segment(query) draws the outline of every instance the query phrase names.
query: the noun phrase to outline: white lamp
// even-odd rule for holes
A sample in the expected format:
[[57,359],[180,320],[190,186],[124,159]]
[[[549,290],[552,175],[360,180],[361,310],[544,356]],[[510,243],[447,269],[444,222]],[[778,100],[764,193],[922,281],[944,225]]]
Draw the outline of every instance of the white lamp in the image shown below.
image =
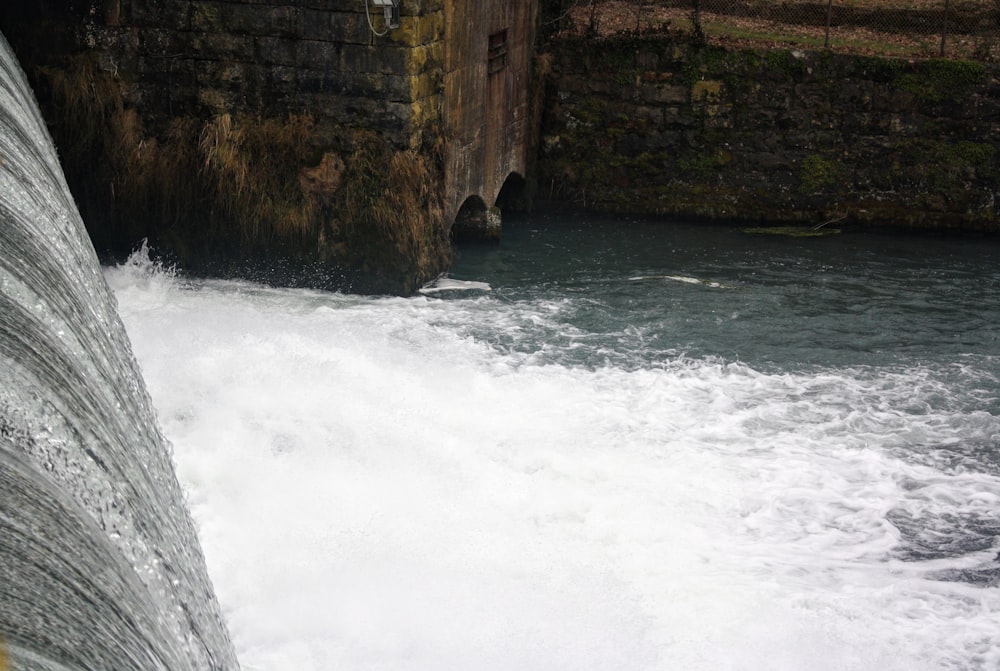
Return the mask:
[[391,29],[399,27],[399,0],[372,0],[374,7],[383,7],[386,27]]

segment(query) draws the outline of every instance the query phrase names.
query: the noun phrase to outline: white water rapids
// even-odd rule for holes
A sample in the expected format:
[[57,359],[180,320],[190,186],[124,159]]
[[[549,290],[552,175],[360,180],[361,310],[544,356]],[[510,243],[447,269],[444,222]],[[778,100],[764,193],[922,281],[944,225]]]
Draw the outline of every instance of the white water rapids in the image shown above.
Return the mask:
[[[923,558],[901,556],[900,520],[915,520],[928,542],[995,517],[1000,498],[997,469],[950,467],[908,456],[908,445],[948,450],[960,441],[988,443],[1000,435],[997,417],[948,400],[956,393],[935,373],[917,367],[890,371],[833,369],[807,374],[760,373],[743,364],[680,357],[635,370],[606,365],[563,365],[491,345],[489,328],[513,333],[553,318],[566,302],[499,303],[486,293],[453,300],[356,297],[219,282],[183,282],[139,256],[107,272],[197,522],[210,572],[243,668],[288,671],[337,669],[444,670],[916,671],[1000,668],[1000,589],[941,577],[995,566],[996,542]],[[956,364],[953,377],[976,375]],[[472,338],[467,325],[483,325]]]

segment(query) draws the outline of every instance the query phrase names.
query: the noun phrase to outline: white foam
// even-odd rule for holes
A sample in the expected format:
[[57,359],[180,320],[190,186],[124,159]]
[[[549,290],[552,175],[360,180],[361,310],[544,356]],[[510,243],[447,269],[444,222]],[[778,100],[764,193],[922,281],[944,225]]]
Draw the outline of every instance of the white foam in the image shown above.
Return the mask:
[[627,278],[634,282],[656,280],[668,280],[688,284],[700,285],[712,288],[726,288],[723,284],[716,281],[697,278],[689,276],[665,275],[640,275]]
[[[814,375],[765,375],[733,363],[677,359],[654,369],[582,368],[537,361],[468,335],[471,321],[526,327],[559,305],[516,306],[488,300],[375,299],[275,290],[266,293],[138,282],[117,269],[108,272],[200,527],[207,560],[245,669],[739,669],[743,670],[996,668],[1000,661],[1000,593],[931,579],[928,572],[986,562],[988,552],[923,565],[893,558],[901,534],[886,518],[890,509],[939,505],[988,506],[999,491],[996,476],[945,472],[898,457],[892,448],[919,440],[932,444],[955,437],[948,409],[909,414],[905,409],[943,390],[910,372],[835,371]],[[983,417],[982,433],[999,432],[997,422]]]
[[487,282],[458,280],[444,276],[436,279],[420,288],[419,293],[429,295],[449,291],[474,292],[489,292],[493,289]]

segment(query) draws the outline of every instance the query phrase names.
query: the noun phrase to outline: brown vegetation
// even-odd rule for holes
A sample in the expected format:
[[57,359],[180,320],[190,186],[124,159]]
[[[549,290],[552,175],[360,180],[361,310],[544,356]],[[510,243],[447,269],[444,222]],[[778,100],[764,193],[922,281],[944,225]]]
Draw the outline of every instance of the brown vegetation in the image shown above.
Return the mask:
[[[1000,60],[1000,52],[996,44],[1000,35],[1000,5],[994,0],[952,0],[945,14],[945,0],[853,0],[772,2],[768,0],[701,0],[698,19],[704,38],[710,43],[733,48],[822,48],[847,53],[915,58],[944,57],[992,61]],[[695,34],[693,0],[569,0],[562,3],[565,9],[559,24],[559,35],[604,38],[617,35]]]
[[235,119],[230,114],[221,114],[205,122],[201,129],[198,145],[204,176],[213,189],[213,203],[234,220],[241,222],[244,235],[251,240],[266,239],[271,236],[303,238],[318,228],[316,219],[321,205],[315,193],[302,189],[300,175],[313,153],[308,141],[313,131],[313,119],[305,115],[291,115],[286,119]]
[[182,264],[250,253],[266,256],[278,246],[303,258],[331,262],[375,278],[367,283],[369,290],[408,293],[446,267],[451,252],[443,221],[442,176],[431,154],[395,150],[374,134],[340,138],[338,144],[357,147],[346,161],[318,135],[310,115],[291,115],[283,119],[218,114],[210,118],[176,117],[157,135],[144,128],[138,111],[126,103],[117,79],[86,54],[72,58],[64,67],[44,69],[41,73],[50,108],[59,115],[52,120],[53,135],[62,154],[64,167],[98,250],[125,255],[145,236],[169,250]]
[[450,260],[451,249],[443,223],[444,219],[440,169],[427,154],[411,150],[393,151],[384,140],[369,132],[358,137],[357,148],[348,161],[338,199],[338,218],[349,253],[362,253],[370,267],[366,270],[378,272],[382,269],[391,269],[402,274],[398,279],[414,288],[434,277],[427,270],[431,268],[444,269]]
[[311,117],[290,115],[287,119],[236,118],[225,113],[203,121],[188,117],[175,117],[160,138],[146,132],[137,110],[126,105],[113,75],[97,68],[87,56],[73,58],[66,68],[50,68],[43,71],[52,100],[51,108],[60,113],[53,127],[57,142],[71,171],[89,173],[91,189],[107,188],[106,201],[121,219],[131,217],[155,218],[168,225],[188,218],[225,220],[237,226],[245,243],[261,242],[276,238],[302,237],[317,229],[318,200],[299,185],[299,174],[314,153],[309,142],[313,127]]

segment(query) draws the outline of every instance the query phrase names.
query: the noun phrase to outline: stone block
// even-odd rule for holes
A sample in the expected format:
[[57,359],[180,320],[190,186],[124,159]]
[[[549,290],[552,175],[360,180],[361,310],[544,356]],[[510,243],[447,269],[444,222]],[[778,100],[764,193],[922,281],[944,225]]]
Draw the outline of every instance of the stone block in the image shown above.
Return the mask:
[[664,108],[664,125],[668,128],[688,128],[700,124],[699,118],[687,107],[672,106]]
[[[326,41],[308,40],[300,40],[295,43],[295,65],[304,69],[321,70],[342,70],[342,54],[346,45]],[[367,71],[366,69],[358,67],[355,71]]]
[[443,10],[444,4],[444,0],[410,0],[402,4],[401,11],[405,13],[422,14],[430,12],[435,12]]
[[254,60],[260,64],[280,67],[285,66],[293,66],[297,63],[296,40],[290,38],[266,36],[253,37],[254,49]]
[[198,100],[201,105],[215,114],[219,114],[229,112],[233,106],[228,96],[225,92],[212,88],[204,88],[198,91]]
[[200,58],[228,60],[251,61],[255,59],[256,50],[253,36],[242,35],[220,32],[211,32],[207,33],[191,33],[186,51]]
[[409,103],[416,99],[413,93],[416,77],[403,75],[382,75],[380,78],[384,85],[383,95],[384,99],[392,102]]
[[642,105],[634,108],[630,115],[632,119],[646,126],[658,128],[664,125],[664,110],[662,106]]
[[405,73],[412,75],[418,75],[426,72],[443,68],[444,64],[444,49],[443,42],[439,41],[410,49],[407,58]]
[[297,7],[286,5],[275,6],[220,2],[209,0],[191,0],[191,29],[195,31],[210,32],[226,32],[232,34],[298,36],[301,30],[299,12]]
[[253,74],[247,64],[222,61],[197,60],[194,64],[195,83],[198,89],[216,89],[220,91],[236,94],[241,94],[245,83],[253,78]]
[[699,80],[694,83],[691,88],[691,98],[692,102],[698,101],[715,102],[719,100],[722,94],[723,84],[721,81],[713,80]]
[[620,86],[615,83],[606,80],[576,77],[571,77],[560,82],[560,91],[563,95],[563,99],[578,98],[594,95],[607,96],[618,93]]
[[651,49],[649,50],[639,50],[636,55],[636,65],[639,69],[647,71],[659,71],[661,67],[660,56],[658,52]]
[[440,76],[440,72],[427,72],[417,75],[408,77],[409,83],[408,91],[406,100],[410,101],[414,101],[428,98],[441,92],[442,88],[442,81]]
[[248,78],[245,64],[230,62],[222,62],[215,76],[216,81],[229,87],[234,89],[240,87]]
[[436,94],[422,99],[416,100],[411,107],[412,114],[411,121],[412,126],[423,127],[433,121],[437,121],[441,119],[443,107],[443,95]]
[[[372,46],[347,45],[334,45],[339,56],[336,69],[346,72],[354,71],[359,72],[377,72],[387,74],[408,74],[408,66],[409,50],[401,47],[397,47],[387,44],[380,44]],[[308,50],[311,44],[303,42],[302,48]]]
[[301,20],[300,38],[308,40],[349,43],[353,44],[366,45],[370,44],[372,40],[372,34],[364,14],[355,12],[317,10],[312,8],[304,8],[300,10]]
[[353,127],[358,127],[360,122],[371,123],[370,119],[365,122],[366,118],[373,117],[378,110],[379,104],[375,99],[348,97],[333,95],[329,92],[323,92],[301,91],[299,99],[303,105],[319,118],[326,118]]
[[[682,104],[687,103],[689,92],[687,87],[664,84],[642,85],[639,90],[639,96],[642,101],[668,104]],[[691,95],[695,95],[693,89]],[[696,85],[704,82],[697,82]]]
[[190,4],[190,24],[189,29],[204,32],[223,30],[222,17],[222,12],[219,2],[200,0],[193,0]]
[[139,56],[158,58],[179,53],[189,53],[190,51],[181,34],[172,30],[151,28],[144,31],[139,48]]
[[381,74],[349,72],[345,73],[329,70],[299,70],[299,85],[302,92],[324,94],[348,99],[355,98],[360,99],[371,98],[373,102],[381,101],[385,96],[386,76]]
[[165,30],[190,30],[188,0],[131,0],[131,20],[139,27],[154,27]]
[[300,72],[297,68],[285,66],[276,66],[268,69],[270,84],[278,88],[282,91],[294,91],[298,87],[300,80],[299,76]]
[[402,16],[399,27],[390,31],[388,37],[392,42],[409,46],[419,46],[444,39],[444,15],[442,11],[418,16]]

